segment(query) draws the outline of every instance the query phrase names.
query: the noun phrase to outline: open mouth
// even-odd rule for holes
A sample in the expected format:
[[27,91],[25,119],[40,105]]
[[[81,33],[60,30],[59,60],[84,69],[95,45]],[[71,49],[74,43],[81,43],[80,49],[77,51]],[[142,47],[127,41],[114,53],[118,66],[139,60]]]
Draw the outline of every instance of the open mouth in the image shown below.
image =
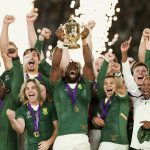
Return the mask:
[[112,89],[107,89],[107,92],[112,92]]
[[107,94],[112,95],[113,91],[113,89],[107,89],[106,92]]
[[34,63],[35,62],[31,61],[27,63],[30,65],[28,66],[33,67],[34,65]]
[[143,80],[143,77],[138,77],[138,80]]
[[35,95],[36,94],[29,94],[30,99],[34,99]]
[[75,71],[70,71],[70,75],[74,76],[75,75]]

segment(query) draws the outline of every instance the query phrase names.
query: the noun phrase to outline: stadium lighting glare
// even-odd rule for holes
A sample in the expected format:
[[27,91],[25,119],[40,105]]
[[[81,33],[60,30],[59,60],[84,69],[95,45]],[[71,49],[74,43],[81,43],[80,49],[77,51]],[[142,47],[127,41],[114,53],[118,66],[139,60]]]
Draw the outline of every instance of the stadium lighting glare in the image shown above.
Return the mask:
[[85,25],[89,20],[93,20],[97,23],[96,24],[92,32],[93,51],[92,51],[94,56],[97,56],[97,53],[101,53],[101,52],[106,50],[106,44],[107,44],[111,45],[111,41],[108,39],[109,31],[112,25],[112,21],[117,21],[117,17],[115,15],[116,12],[120,12],[120,8],[115,8],[118,2],[118,0],[80,0],[80,6],[76,12],[75,10],[76,14],[81,14],[80,17],[81,22],[84,22]]

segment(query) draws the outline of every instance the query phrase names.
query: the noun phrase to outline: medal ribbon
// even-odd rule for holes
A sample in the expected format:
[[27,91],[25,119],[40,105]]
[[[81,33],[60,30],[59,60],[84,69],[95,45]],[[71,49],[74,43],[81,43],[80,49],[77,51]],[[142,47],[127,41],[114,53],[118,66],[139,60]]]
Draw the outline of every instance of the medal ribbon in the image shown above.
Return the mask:
[[77,105],[76,104],[76,96],[77,92],[78,82],[76,85],[74,89],[73,90],[72,92],[71,89],[68,83],[67,82],[66,87],[68,94],[69,95],[73,106]]
[[[34,77],[39,81],[41,81],[42,77],[41,72],[40,74],[39,72],[37,77]],[[29,74],[28,76],[27,72],[25,76],[26,80],[29,79]]]
[[36,117],[33,109],[30,104],[29,102],[28,104],[28,110],[30,111],[34,125],[34,132],[38,132],[39,134],[38,123],[39,125],[40,113],[40,104],[39,104],[37,112],[37,117]]
[[112,101],[112,97],[110,97],[110,99],[105,103],[106,102],[102,100],[100,104],[100,107],[102,112],[100,116],[101,119],[105,120],[106,117],[109,109]]

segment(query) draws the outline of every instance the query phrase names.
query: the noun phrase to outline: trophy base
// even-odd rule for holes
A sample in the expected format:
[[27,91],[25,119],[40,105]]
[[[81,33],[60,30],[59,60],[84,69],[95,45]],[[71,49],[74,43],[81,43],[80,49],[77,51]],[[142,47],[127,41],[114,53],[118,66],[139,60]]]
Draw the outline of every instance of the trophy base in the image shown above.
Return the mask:
[[71,49],[76,49],[80,48],[80,45],[78,44],[71,44],[71,46],[70,44],[68,48]]

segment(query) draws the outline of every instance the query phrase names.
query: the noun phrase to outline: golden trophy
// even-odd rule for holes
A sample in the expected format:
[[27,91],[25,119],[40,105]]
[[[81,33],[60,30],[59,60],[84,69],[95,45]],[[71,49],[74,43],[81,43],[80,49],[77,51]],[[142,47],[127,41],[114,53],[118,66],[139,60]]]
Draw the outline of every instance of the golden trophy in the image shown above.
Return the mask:
[[74,20],[72,15],[71,14],[70,18],[64,26],[65,30],[65,32],[66,36],[70,43],[69,47],[67,48],[72,49],[76,49],[81,47],[79,46],[81,45],[77,44],[78,39],[79,41],[80,35],[80,25]]

